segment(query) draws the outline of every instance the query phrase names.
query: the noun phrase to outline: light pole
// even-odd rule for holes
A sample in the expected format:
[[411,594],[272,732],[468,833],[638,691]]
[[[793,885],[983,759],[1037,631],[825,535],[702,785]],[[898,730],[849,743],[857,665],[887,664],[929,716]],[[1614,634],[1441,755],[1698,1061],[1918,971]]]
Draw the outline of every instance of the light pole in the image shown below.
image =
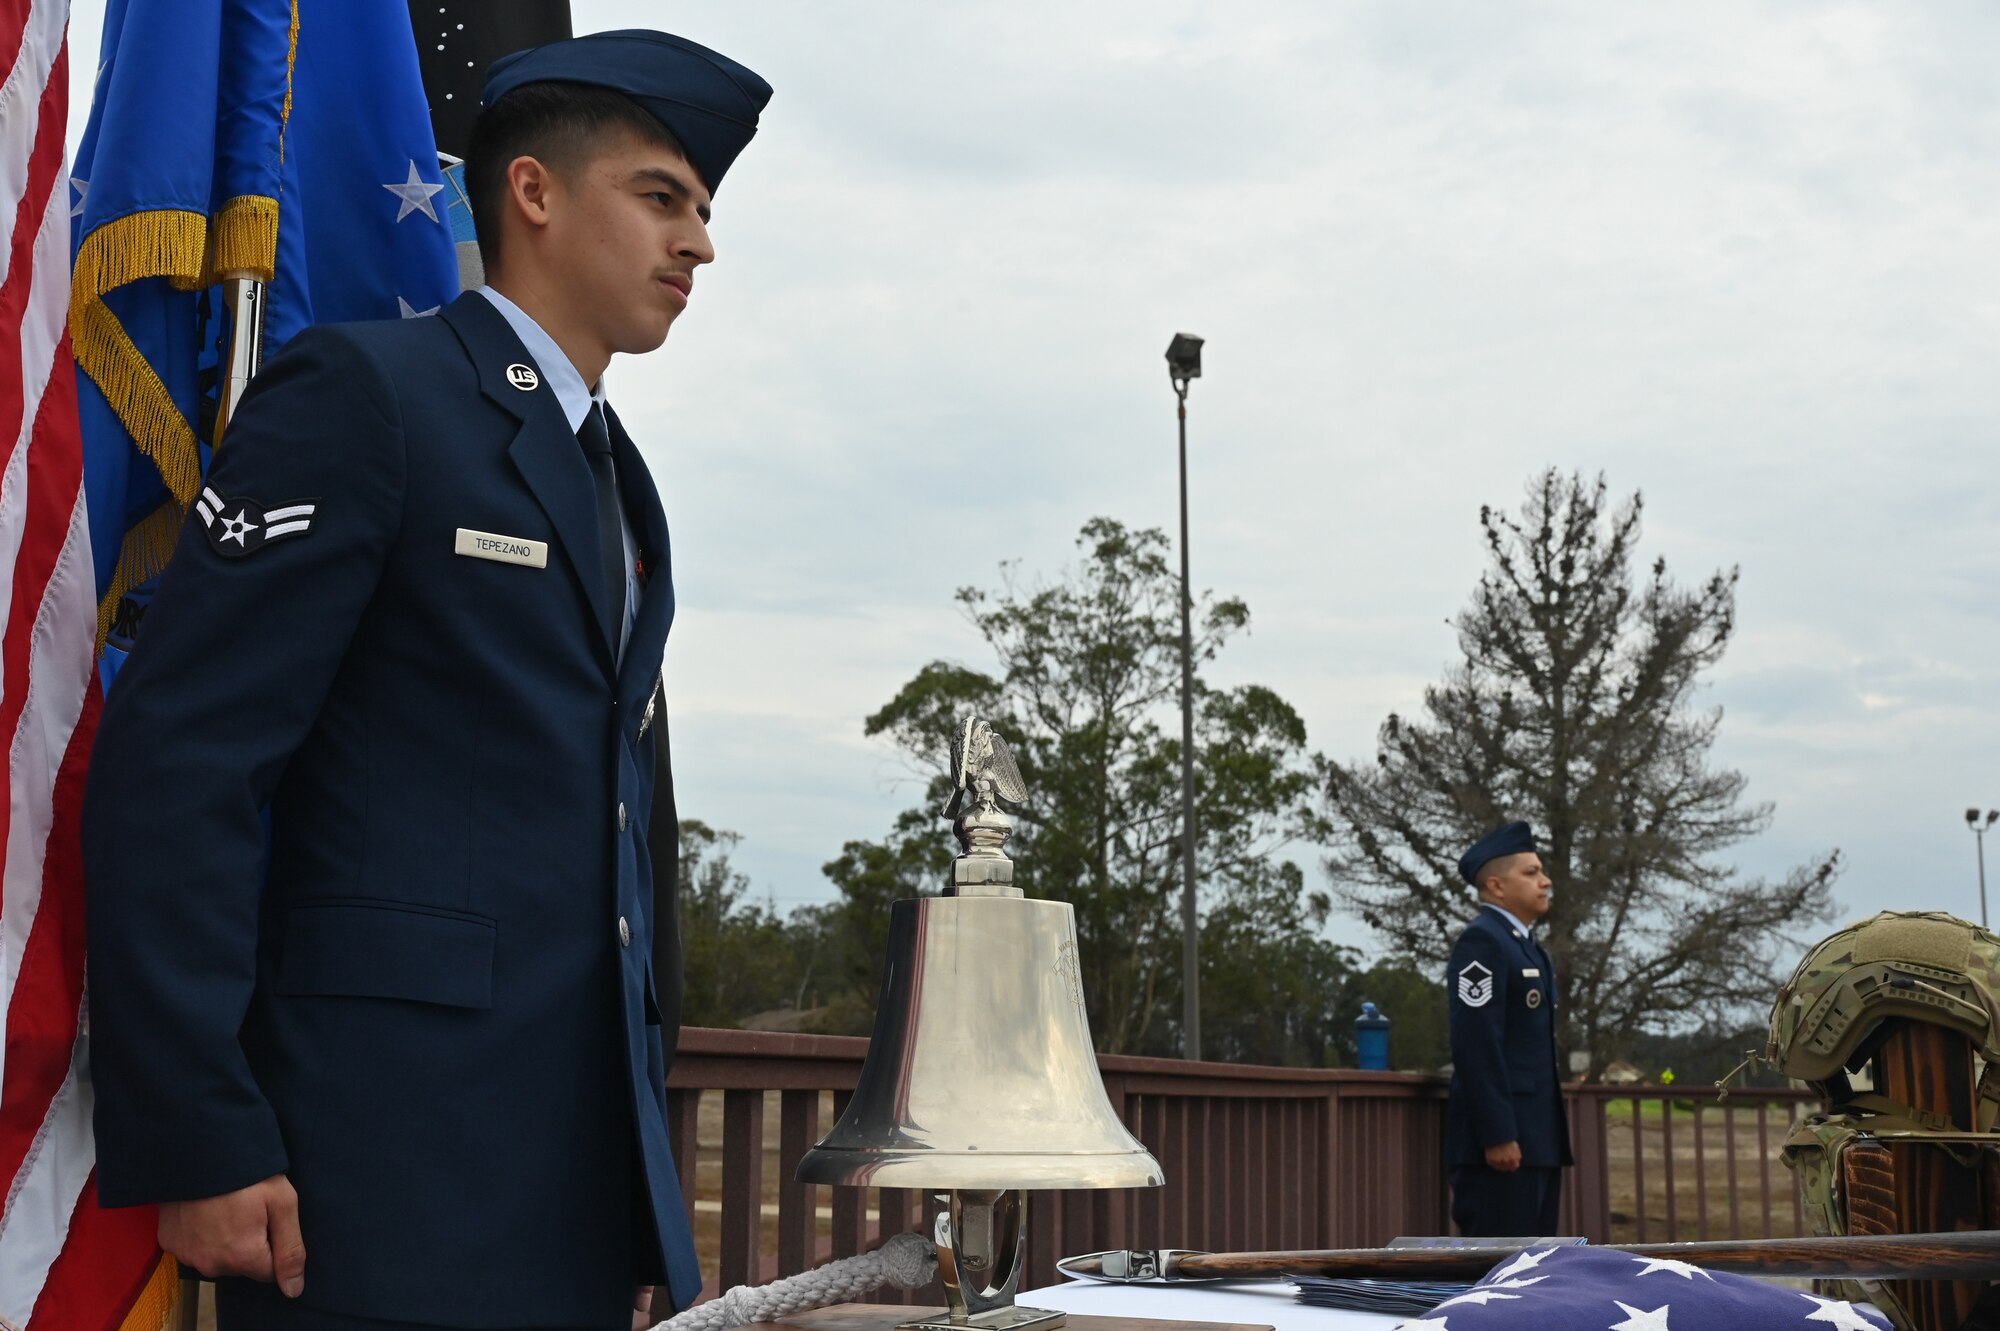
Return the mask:
[[1983,858],[1983,836],[2000,817],[2000,811],[1988,810],[1983,825],[1979,820],[1979,808],[1966,808],[1964,821],[1976,837],[1982,928],[1988,927],[1986,887]]
[[1189,381],[1201,375],[1201,350],[1204,338],[1177,332],[1166,351],[1171,384],[1177,396],[1179,451],[1182,655],[1182,866],[1183,872],[1182,917],[1184,937],[1184,1057],[1192,1061],[1200,1058],[1199,943],[1196,903],[1196,829],[1195,816],[1191,612],[1192,599],[1189,569],[1186,403]]

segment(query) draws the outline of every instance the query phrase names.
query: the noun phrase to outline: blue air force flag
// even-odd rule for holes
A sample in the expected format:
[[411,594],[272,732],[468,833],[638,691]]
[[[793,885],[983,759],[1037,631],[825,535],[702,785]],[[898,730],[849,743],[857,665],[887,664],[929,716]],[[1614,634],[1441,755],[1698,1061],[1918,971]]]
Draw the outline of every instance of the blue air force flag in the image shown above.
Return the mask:
[[1738,1275],[1606,1249],[1583,1247],[1554,1247],[1524,1252],[1497,1267],[1469,1290],[1400,1325],[1401,1331],[1890,1331],[1888,1319],[1871,1307],[1825,1298]]
[[113,0],[107,9],[89,120],[72,171],[72,328],[100,611],[103,681],[108,687],[188,513],[196,511],[211,449],[219,355],[226,326],[220,283],[231,274],[251,275],[268,282],[264,330],[267,355],[309,323],[428,314],[458,294],[456,262],[407,6],[402,0]]

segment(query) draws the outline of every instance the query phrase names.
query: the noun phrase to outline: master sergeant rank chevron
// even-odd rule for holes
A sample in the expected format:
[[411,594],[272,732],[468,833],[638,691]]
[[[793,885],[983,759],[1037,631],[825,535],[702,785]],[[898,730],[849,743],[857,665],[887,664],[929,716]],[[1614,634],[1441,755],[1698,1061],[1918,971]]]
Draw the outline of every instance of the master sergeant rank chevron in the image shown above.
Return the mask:
[[1457,993],[1460,1000],[1468,1007],[1482,1007],[1490,1001],[1494,992],[1493,978],[1491,971],[1476,960],[1462,968],[1457,977]]
[[229,558],[240,558],[258,551],[273,542],[309,534],[316,514],[317,499],[298,500],[268,509],[257,500],[245,498],[225,498],[206,486],[194,507],[210,545],[219,554]]

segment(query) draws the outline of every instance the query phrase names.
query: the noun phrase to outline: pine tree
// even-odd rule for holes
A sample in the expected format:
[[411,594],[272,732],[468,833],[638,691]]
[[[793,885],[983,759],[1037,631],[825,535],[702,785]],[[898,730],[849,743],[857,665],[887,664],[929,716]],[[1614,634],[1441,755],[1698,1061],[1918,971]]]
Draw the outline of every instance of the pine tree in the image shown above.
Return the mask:
[[1746,778],[1710,764],[1722,711],[1699,703],[1700,676],[1720,659],[1735,627],[1736,569],[1715,573],[1693,589],[1670,582],[1663,559],[1634,579],[1641,497],[1610,507],[1605,484],[1550,470],[1533,480],[1519,517],[1484,507],[1479,515],[1490,564],[1455,626],[1464,660],[1425,693],[1420,717],[1389,716],[1380,729],[1374,762],[1322,764],[1334,854],[1326,862],[1338,896],[1399,951],[1440,964],[1472,909],[1472,894],[1456,873],[1456,858],[1476,837],[1508,818],[1534,823],[1556,896],[1542,933],[1563,982],[1565,1044],[1590,1055],[1592,1070],[1629,1051],[1638,1033],[1735,1018],[1769,1000],[1812,927],[1830,919],[1837,850],[1772,882],[1742,878],[1722,859],[1726,851],[1767,828],[1772,806],[1746,802]]

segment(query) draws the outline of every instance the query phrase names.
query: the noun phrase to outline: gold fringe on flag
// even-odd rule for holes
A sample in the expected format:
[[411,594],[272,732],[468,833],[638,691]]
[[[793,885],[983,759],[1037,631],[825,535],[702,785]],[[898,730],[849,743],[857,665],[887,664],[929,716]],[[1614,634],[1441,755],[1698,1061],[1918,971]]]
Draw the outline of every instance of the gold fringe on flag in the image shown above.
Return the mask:
[[188,505],[170,496],[125,533],[110,583],[98,609],[96,649],[101,653],[114,622],[119,604],[126,594],[162,572],[171,558],[185,520]]
[[183,506],[192,500],[199,482],[199,459],[192,430],[162,381],[103,300],[110,290],[147,277],[165,277],[179,284],[197,281],[203,265],[207,220],[196,212],[162,211],[129,215],[97,228],[82,243],[74,269],[70,318],[76,361],[96,384],[141,451],[154,462],[167,488]]
[[170,1325],[178,1309],[181,1285],[178,1264],[172,1256],[162,1253],[153,1272],[121,1324],[119,1331],[162,1331]]
[[292,0],[290,11],[290,24],[288,36],[286,91],[281,113],[281,130],[279,142],[279,159],[281,168],[285,161],[286,133],[293,104],[294,77],[300,27],[299,0]]
[[274,281],[280,205],[276,199],[263,196],[240,196],[228,200],[216,214],[212,230],[213,254],[210,270],[210,284],[226,273],[248,273],[265,282]]
[[[129,214],[98,227],[82,241],[73,271],[70,329],[76,363],[95,383],[141,453],[153,462],[172,499],[127,534],[113,583],[99,611],[98,650],[102,647],[120,597],[146,579],[136,576],[132,555],[148,556],[161,546],[159,527],[169,522],[176,528],[199,487],[200,459],[194,432],[154,367],[147,361],[103,298],[113,289],[147,278],[165,278],[184,290],[199,286],[205,265],[208,223],[202,214],[178,209]],[[137,562],[157,570],[165,561],[142,556]]]
[[[104,300],[109,291],[146,278],[165,278],[178,290],[193,291],[215,284],[224,272],[248,273],[267,283],[275,279],[280,204],[276,198],[248,195],[227,200],[212,219],[187,210],[156,210],[133,213],[101,225],[84,238],[73,267],[70,329],[74,356],[79,368],[95,383],[140,452],[153,462],[170,497],[126,533],[109,588],[99,607],[97,649],[101,653],[122,597],[165,569],[200,482],[200,456],[194,432],[153,365],[147,360]],[[298,0],[292,0],[279,149],[281,169],[285,155],[300,25]]]

